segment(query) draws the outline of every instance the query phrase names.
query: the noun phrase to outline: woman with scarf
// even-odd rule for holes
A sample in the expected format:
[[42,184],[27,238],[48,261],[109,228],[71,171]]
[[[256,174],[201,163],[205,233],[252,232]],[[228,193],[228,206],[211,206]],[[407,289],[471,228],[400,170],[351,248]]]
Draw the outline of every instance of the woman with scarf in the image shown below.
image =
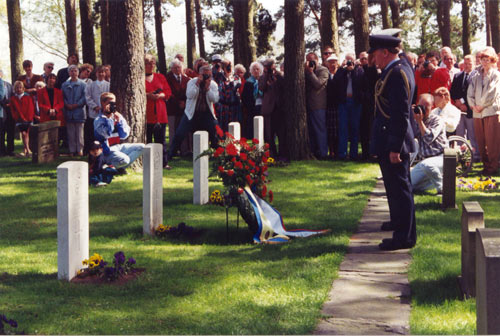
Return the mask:
[[263,92],[259,90],[258,80],[262,76],[263,72],[263,65],[258,62],[253,62],[249,67],[251,75],[246,81],[244,87],[241,99],[244,107],[246,111],[246,116],[243,128],[245,137],[250,139],[253,138],[253,117],[261,115],[261,111],[262,103]]

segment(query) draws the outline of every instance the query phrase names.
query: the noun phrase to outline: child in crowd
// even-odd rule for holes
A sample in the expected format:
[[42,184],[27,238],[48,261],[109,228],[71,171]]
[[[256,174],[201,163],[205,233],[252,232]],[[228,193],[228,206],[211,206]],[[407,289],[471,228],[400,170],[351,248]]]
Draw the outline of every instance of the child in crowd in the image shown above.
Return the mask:
[[112,182],[113,176],[117,173],[116,169],[105,165],[104,160],[103,150],[101,145],[98,141],[94,141],[90,147],[89,152],[89,184],[97,187],[104,186]]
[[24,152],[20,155],[27,156],[31,155],[31,152],[29,148],[29,129],[33,122],[35,114],[35,110],[34,103],[32,98],[29,94],[25,93],[25,88],[23,82],[19,81],[15,81],[13,89],[14,93],[10,98],[11,112],[13,118],[20,133],[21,133],[24,147]]

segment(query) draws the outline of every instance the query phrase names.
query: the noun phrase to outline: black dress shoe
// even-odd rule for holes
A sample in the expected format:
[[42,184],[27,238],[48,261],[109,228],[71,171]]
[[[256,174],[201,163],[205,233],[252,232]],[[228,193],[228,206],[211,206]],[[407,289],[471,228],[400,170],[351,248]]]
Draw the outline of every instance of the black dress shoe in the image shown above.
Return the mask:
[[379,245],[379,249],[385,251],[392,251],[402,249],[407,249],[411,248],[415,246],[415,243],[398,241],[393,239],[384,239]]
[[385,221],[387,222],[383,222],[381,227],[381,231],[394,231],[395,229],[395,228],[391,221]]

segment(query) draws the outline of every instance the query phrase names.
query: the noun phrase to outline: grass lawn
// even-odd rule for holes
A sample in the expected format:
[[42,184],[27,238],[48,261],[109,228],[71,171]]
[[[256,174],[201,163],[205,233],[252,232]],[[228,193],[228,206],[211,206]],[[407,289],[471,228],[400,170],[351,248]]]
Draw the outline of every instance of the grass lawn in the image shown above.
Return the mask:
[[[485,226],[491,228],[500,228],[500,219],[498,207],[500,200],[500,191],[491,191],[485,192],[475,191],[473,192],[457,192],[456,201],[459,209],[444,212],[439,209],[439,198],[431,194],[416,196],[416,207],[418,242],[416,246],[412,251],[413,261],[410,267],[409,273],[412,295],[411,334],[476,334],[476,312],[475,299],[464,300],[461,296],[456,277],[461,274],[461,209],[463,201],[478,201],[484,210]],[[476,168],[473,177],[479,172],[480,168]]]
[[[306,334],[312,332],[320,317],[320,311],[347,247],[349,237],[356,227],[379,170],[375,164],[314,161],[292,163],[288,168],[270,168],[271,189],[275,192],[274,205],[283,215],[287,228],[333,229],[329,236],[298,239],[283,245],[258,246],[251,244],[251,234],[243,222],[236,231],[234,208],[230,216],[230,241],[226,240],[225,211],[222,207],[192,205],[192,167],[190,161],[177,159],[172,162],[173,170],[164,172],[164,224],[173,225],[183,221],[192,226],[205,229],[205,233],[195,241],[150,239],[142,237],[142,173],[134,173],[117,177],[107,188],[90,188],[90,254],[99,253],[108,261],[119,249],[136,259],[139,266],[148,269],[138,279],[120,287],[104,285],[76,285],[57,280],[56,166],[62,161],[44,165],[34,165],[21,158],[0,158],[0,312],[19,322],[18,330],[30,334]],[[426,226],[420,226],[421,237],[416,255],[424,254],[427,239],[423,234]],[[437,274],[423,281],[419,286],[434,286],[442,276]],[[446,253],[458,253],[459,239],[452,238]],[[216,179],[210,181],[210,191],[223,186]],[[441,297],[452,302],[459,299],[451,293]],[[452,231],[459,221],[454,224],[439,225]],[[458,217],[458,213],[452,212],[440,218]],[[428,267],[417,262],[413,269]],[[417,295],[415,302],[426,300]],[[459,265],[449,270],[459,272]],[[440,303],[438,298],[428,304]]]

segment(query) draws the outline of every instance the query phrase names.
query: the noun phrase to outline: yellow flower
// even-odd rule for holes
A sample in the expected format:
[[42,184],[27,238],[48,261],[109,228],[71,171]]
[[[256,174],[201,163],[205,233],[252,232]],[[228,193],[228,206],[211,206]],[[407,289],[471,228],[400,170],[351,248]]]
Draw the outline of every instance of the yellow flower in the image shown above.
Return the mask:
[[212,194],[210,197],[210,200],[213,204],[216,200],[217,196],[213,193]]
[[79,275],[83,273],[83,270],[78,270],[77,273],[77,275]]
[[161,224],[157,227],[156,231],[160,232],[164,232],[166,229],[166,227],[162,224]]
[[84,265],[88,265],[88,259],[86,259],[82,261],[83,266]]
[[270,157],[267,159],[267,163],[270,164],[276,163],[275,162],[275,160],[271,157]]
[[218,190],[216,190],[212,193],[216,195],[216,196],[221,195],[220,191]]
[[91,269],[97,266],[94,262],[91,261],[89,264],[89,268],[91,268]]

